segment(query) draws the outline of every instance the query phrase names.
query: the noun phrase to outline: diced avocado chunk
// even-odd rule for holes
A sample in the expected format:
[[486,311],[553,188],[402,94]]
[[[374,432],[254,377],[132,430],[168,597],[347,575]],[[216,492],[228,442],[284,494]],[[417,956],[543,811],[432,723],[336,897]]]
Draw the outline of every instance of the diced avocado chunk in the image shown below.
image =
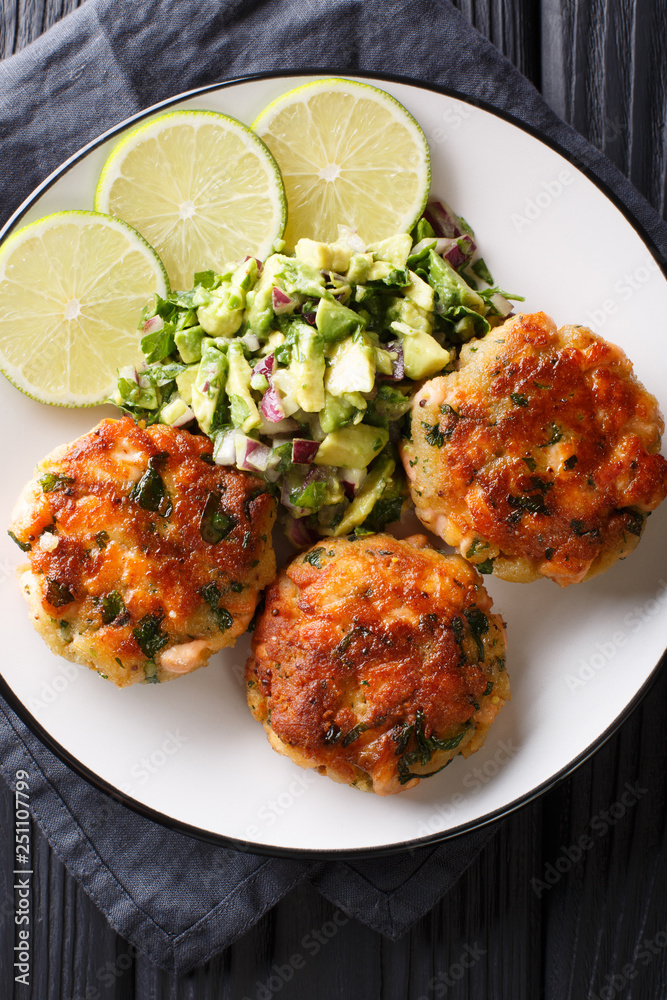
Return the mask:
[[245,315],[245,321],[248,331],[263,339],[269,328],[274,318],[272,299],[272,289],[277,283],[277,273],[287,258],[279,254],[274,254],[268,258],[261,273],[259,280],[247,296],[247,305]]
[[409,378],[417,380],[433,375],[442,370],[450,362],[450,353],[439,345],[437,341],[429,334],[422,331],[416,331],[401,322],[394,322],[391,327],[400,337],[403,349],[405,369],[405,373]]
[[279,280],[279,284],[288,295],[296,294],[305,296],[309,298],[319,298],[326,295],[325,282],[319,269],[297,259],[283,256],[281,260],[281,266],[276,272],[276,276]]
[[319,270],[326,270],[340,273],[346,271],[349,265],[351,256],[351,250],[343,244],[338,243],[326,244],[302,237],[295,246],[295,254],[297,259]]
[[231,418],[233,425],[238,427],[246,433],[253,428],[259,426],[261,422],[258,410],[250,390],[250,382],[252,371],[245,358],[242,345],[237,341],[233,341],[228,345],[227,352],[229,370],[226,387],[226,391],[229,398]]
[[180,330],[175,333],[175,345],[184,363],[189,364],[197,362],[201,359],[202,351],[202,343],[207,334],[200,324]]
[[199,369],[199,364],[194,364],[180,373],[176,378],[176,383],[178,391],[181,397],[187,405],[191,405],[192,401],[192,391]]
[[373,253],[373,256],[376,261],[387,261],[396,269],[404,268],[412,247],[412,237],[408,234],[399,234],[368,246],[367,250]]
[[224,390],[227,379],[228,363],[227,354],[212,342],[205,344],[191,393],[191,405],[200,428],[208,435],[223,422],[222,413],[225,397]]
[[223,281],[219,287],[208,290],[205,303],[198,307],[197,316],[199,323],[206,332],[212,336],[232,337],[240,327],[244,317],[247,291],[253,285],[257,275],[257,260],[250,258],[237,268],[228,281]]
[[388,299],[386,314],[386,322],[392,324],[397,321],[406,325],[415,330],[430,333],[433,327],[431,316],[411,299],[393,296]]
[[347,336],[362,325],[362,320],[358,314],[335,300],[321,299],[318,305],[315,324],[323,339],[328,342],[340,340]]
[[331,395],[338,396],[353,392],[371,392],[374,386],[376,369],[375,364],[375,352],[369,338],[361,332],[348,337],[337,345],[330,359],[330,364],[325,375],[325,388]]
[[362,424],[344,427],[328,433],[320,445],[315,460],[315,464],[354,468],[365,467],[373,460],[387,443],[389,436],[389,432],[383,428],[370,426]]
[[434,311],[434,292],[431,286],[416,274],[412,271],[407,271],[411,280],[411,284],[404,289],[404,295],[422,309],[428,312]]
[[[323,432],[327,434],[338,429],[361,420],[367,402],[359,395],[356,401],[353,394],[352,400],[349,395],[333,396],[326,392],[325,404],[319,415],[320,425]],[[359,399],[363,405],[359,409],[356,404]]]
[[346,274],[348,281],[354,284],[359,284],[366,281],[373,263],[373,255],[370,253],[355,253],[351,255],[350,262]]
[[390,455],[381,455],[374,464],[373,468],[362,485],[357,495],[347,509],[342,519],[336,527],[333,534],[339,536],[349,533],[356,527],[363,523],[371,513],[376,502],[381,496],[390,480],[395,468],[396,462]]
[[325,372],[325,361],[321,339],[316,330],[304,323],[299,328],[295,343],[290,369],[294,374],[296,382],[296,399],[300,408],[307,413],[318,412],[325,406],[324,378]]
[[192,411],[190,411],[188,406],[182,398],[177,397],[163,407],[160,414],[160,421],[165,424],[171,426],[178,420],[190,412],[190,418],[194,417]]
[[428,254],[428,268],[432,286],[435,292],[437,302],[445,309],[459,305],[463,305],[483,314],[485,310],[484,301],[465,281],[444,258],[443,259],[431,249]]

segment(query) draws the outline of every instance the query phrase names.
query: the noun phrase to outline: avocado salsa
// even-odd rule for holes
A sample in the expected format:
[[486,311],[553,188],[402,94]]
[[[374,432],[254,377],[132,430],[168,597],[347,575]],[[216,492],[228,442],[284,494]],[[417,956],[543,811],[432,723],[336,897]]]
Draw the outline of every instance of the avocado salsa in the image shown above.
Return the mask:
[[196,428],[213,440],[213,461],[262,476],[280,498],[280,517],[289,538],[297,545],[306,545],[319,535],[368,534],[399,518],[408,492],[396,445],[408,429],[408,412],[417,382],[451,369],[459,344],[482,335],[512,312],[508,298],[521,298],[498,290],[477,251],[472,230],[447,205],[432,202],[411,234],[399,234],[366,247],[354,233],[341,227],[338,240],[331,244],[299,239],[293,255],[284,254],[280,240],[264,264],[253,257],[228,265],[222,273],[198,272],[192,289],[156,298],[141,318],[143,366],[121,369],[113,402],[138,421]]

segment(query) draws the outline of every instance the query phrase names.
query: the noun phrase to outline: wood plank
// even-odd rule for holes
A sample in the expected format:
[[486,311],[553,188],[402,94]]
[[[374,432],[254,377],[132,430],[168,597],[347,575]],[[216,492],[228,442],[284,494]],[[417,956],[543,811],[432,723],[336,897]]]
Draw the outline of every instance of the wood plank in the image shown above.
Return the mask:
[[664,217],[666,209],[667,113],[667,77],[665,70],[667,27],[667,5],[649,0],[542,0],[541,89],[546,99],[558,114],[571,124],[611,159]]

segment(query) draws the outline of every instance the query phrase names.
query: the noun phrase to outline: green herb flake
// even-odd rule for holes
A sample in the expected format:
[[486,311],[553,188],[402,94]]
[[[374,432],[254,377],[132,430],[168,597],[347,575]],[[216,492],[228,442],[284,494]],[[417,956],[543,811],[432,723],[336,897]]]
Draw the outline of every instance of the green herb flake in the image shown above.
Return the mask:
[[101,597],[100,604],[100,613],[103,624],[107,625],[113,622],[127,610],[122,597],[117,591],[113,591]]
[[625,527],[628,532],[636,536],[641,536],[646,518],[647,515],[639,511],[631,509],[626,509],[624,513],[627,519]]
[[484,694],[485,696],[489,695],[493,691],[494,683],[493,681],[488,681],[487,684]]
[[[416,711],[415,723],[411,725],[405,724],[401,727],[395,727],[392,736],[398,744],[396,755],[402,754],[401,758],[398,763],[398,775],[400,784],[405,784],[413,778],[423,778],[432,776],[443,768],[427,773],[418,773],[410,772],[409,767],[417,762],[422,766],[427,765],[437,751],[450,751],[456,749],[465,735],[465,730],[456,736],[446,739],[441,739],[433,735],[426,737],[424,731],[425,718],[421,708]],[[413,734],[416,742],[416,749],[406,753],[407,746]]]
[[432,446],[440,448],[444,444],[445,438],[438,425],[431,425],[424,421],[420,424],[425,431],[425,439],[426,443]]
[[228,537],[239,522],[235,516],[221,509],[220,504],[222,496],[221,491],[212,491],[207,498],[202,514],[200,525],[200,534],[204,542],[213,545],[217,544]]
[[362,733],[366,731],[368,727],[363,723],[359,723],[344,736],[341,743],[341,747],[345,748],[360,737]]
[[133,487],[129,494],[129,498],[136,501],[142,509],[158,513],[165,518],[172,514],[173,506],[163,480],[158,470],[168,457],[168,452],[162,452],[152,456],[149,460],[147,469],[141,478]]
[[45,473],[38,481],[42,487],[44,493],[50,493],[55,491],[60,488],[75,482],[74,478],[64,475],[53,473]]
[[550,561],[553,557],[555,551],[553,547],[549,547],[545,549],[544,558],[548,561]]
[[303,558],[303,561],[318,569],[322,569],[321,557],[325,551],[324,547],[318,547],[307,553]]
[[233,616],[226,608],[219,606],[219,602],[221,594],[219,589],[215,583],[211,582],[203,587],[200,591],[201,596],[211,609],[215,618],[217,624],[221,631],[226,631],[233,626]]
[[8,530],[8,534],[11,539],[17,544],[21,551],[26,552],[30,551],[31,547],[30,543],[26,542],[26,543],[20,541],[12,530]]
[[470,609],[464,610],[464,614],[477,647],[478,657],[480,662],[484,662],[485,656],[484,645],[481,637],[489,631],[489,624],[488,619],[485,613],[477,607],[471,607]]
[[335,744],[341,738],[341,730],[333,721],[324,735],[323,742],[327,745]]
[[101,550],[105,549],[110,539],[110,537],[106,531],[102,530],[95,533],[95,541],[99,549]]
[[514,392],[509,394],[512,401],[516,406],[524,408],[528,407],[529,403],[528,399],[524,394]]
[[169,636],[161,630],[161,624],[165,613],[161,610],[154,613],[150,613],[141,618],[136,627],[132,630],[132,634],[143,654],[150,660],[169,642]]
[[536,462],[532,457],[528,456],[523,456],[522,460],[527,466],[532,473],[536,467]]
[[548,516],[552,513],[546,506],[542,495],[535,495],[519,496],[507,495],[507,503],[516,511],[521,513],[526,512]]
[[157,675],[157,666],[153,660],[149,659],[144,665],[144,677],[146,683],[159,683],[159,679]]
[[545,448],[551,446],[559,442],[562,438],[562,433],[558,426],[553,422],[546,427],[550,432],[549,437],[545,443],[538,447]]
[[482,574],[493,574],[493,559],[490,558],[476,564],[476,569]]
[[51,606],[56,607],[62,607],[72,603],[75,599],[73,595],[67,586],[52,578],[47,578],[46,599]]
[[578,462],[578,456],[575,454],[573,454],[563,462],[563,466],[566,470],[570,470],[574,468]]

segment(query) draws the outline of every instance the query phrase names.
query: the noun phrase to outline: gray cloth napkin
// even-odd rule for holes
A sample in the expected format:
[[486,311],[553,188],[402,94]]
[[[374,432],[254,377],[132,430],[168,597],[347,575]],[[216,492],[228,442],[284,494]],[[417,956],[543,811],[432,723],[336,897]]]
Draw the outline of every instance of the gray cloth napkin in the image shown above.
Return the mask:
[[[253,73],[326,68],[351,73],[358,70],[401,75],[441,86],[512,115],[566,152],[570,159],[600,181],[653,245],[661,261],[667,256],[667,227],[612,165],[551,112],[534,88],[444,0],[157,0],[145,5],[126,0],[91,0],[18,55],[0,64],[0,224],[41,180],[71,154],[114,124],[158,101],[193,87]],[[330,901],[390,938],[399,937],[453,885],[495,832],[493,827],[387,858],[321,862],[257,856],[209,845],[151,823],[90,786],[59,761],[0,698],[0,770],[10,785],[17,770],[26,769],[31,777],[31,805],[35,818],[56,852],[118,932],[166,970],[181,974],[204,962],[241,935],[301,879],[308,878]]]

